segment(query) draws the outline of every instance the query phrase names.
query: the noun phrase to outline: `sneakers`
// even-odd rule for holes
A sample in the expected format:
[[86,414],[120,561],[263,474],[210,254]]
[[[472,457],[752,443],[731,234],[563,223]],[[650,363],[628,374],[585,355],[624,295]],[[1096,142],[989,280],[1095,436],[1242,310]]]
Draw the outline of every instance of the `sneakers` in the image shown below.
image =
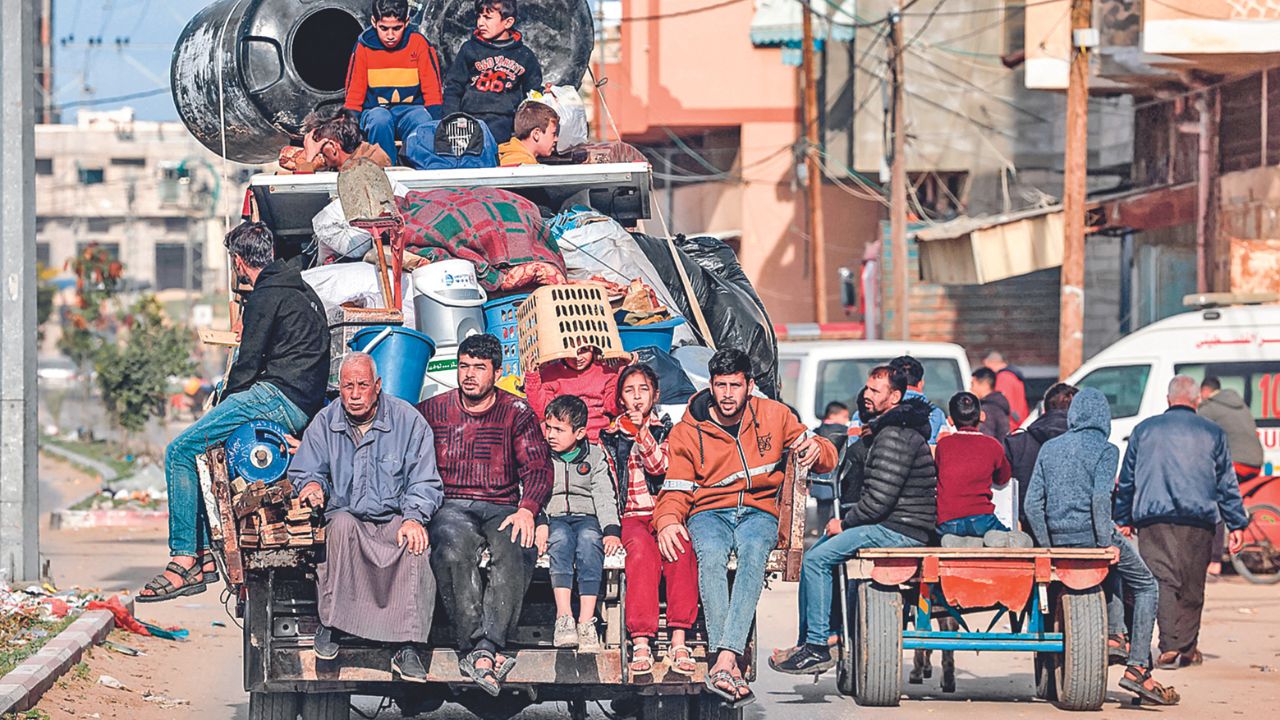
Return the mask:
[[575,623],[573,617],[566,615],[557,618],[554,626],[553,643],[556,648],[577,648],[579,645],[579,634],[576,629]]
[[592,653],[601,651],[602,647],[597,630],[597,622],[595,618],[591,618],[587,623],[578,623],[576,628],[577,638],[577,647],[580,652]]
[[392,668],[404,680],[415,682],[426,682],[427,676],[427,671],[418,654],[413,647],[406,645],[400,649],[392,659]]
[[1031,537],[1024,532],[1012,531],[991,530],[982,537],[982,545],[991,548],[1010,548],[1023,549],[1035,547]]
[[779,662],[770,661],[771,666],[777,671],[788,674],[803,675],[819,675],[832,668],[835,662],[828,648],[822,645],[807,644],[786,659]]
[[949,534],[946,534],[941,537],[940,545],[944,548],[980,548],[984,546],[982,538]]
[[337,658],[339,651],[339,644],[333,640],[333,631],[329,628],[323,625],[319,625],[314,636],[314,652],[317,658],[324,660],[333,660]]

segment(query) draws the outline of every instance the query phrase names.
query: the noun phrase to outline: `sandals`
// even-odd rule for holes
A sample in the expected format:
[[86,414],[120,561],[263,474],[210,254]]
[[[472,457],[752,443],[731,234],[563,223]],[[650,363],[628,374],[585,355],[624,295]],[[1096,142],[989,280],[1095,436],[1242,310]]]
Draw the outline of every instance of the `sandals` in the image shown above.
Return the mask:
[[630,674],[634,677],[651,675],[654,663],[652,649],[650,645],[635,645],[632,652],[633,657],[629,665]]
[[684,676],[691,676],[696,672],[697,666],[693,659],[692,652],[688,646],[684,645],[677,645],[671,647],[668,651],[668,655],[667,660],[671,671]]
[[[729,707],[736,710],[751,704],[755,702],[757,698],[751,690],[744,678],[740,677],[733,677],[733,681],[737,698],[734,702],[729,703]],[[740,693],[742,689],[748,690],[745,695]]]
[[1112,634],[1108,636],[1107,643],[1108,657],[1110,665],[1119,665],[1127,663],[1130,647],[1128,638],[1122,634]]
[[220,575],[215,557],[211,549],[207,548],[201,551],[198,562],[202,568],[204,581],[208,584],[217,583],[220,579]]
[[1165,706],[1176,705],[1180,700],[1180,696],[1173,687],[1166,687],[1154,680],[1148,669],[1138,666],[1129,666],[1119,683],[1120,687],[1133,693],[1142,700],[1155,704]]
[[171,560],[166,567],[164,572],[169,572],[179,577],[182,581],[182,585],[175,585],[162,573],[157,575],[144,586],[143,590],[149,590],[150,594],[137,593],[135,600],[142,603],[157,602],[203,593],[207,588],[207,583],[204,578],[199,561],[189,568],[183,566]]
[[496,662],[495,673],[496,678],[499,683],[504,683],[516,666],[516,657],[504,655],[501,662]]
[[[731,707],[738,700],[737,682],[731,673],[726,670],[719,670],[708,673],[704,681],[705,688],[722,699],[722,701]],[[720,686],[721,681],[728,684],[729,689]]]
[[486,650],[474,650],[459,661],[459,669],[461,673],[471,679],[481,689],[493,697],[499,696],[501,692],[500,682],[494,668],[476,668],[476,662],[483,659],[487,659],[491,662],[495,662],[494,654]]

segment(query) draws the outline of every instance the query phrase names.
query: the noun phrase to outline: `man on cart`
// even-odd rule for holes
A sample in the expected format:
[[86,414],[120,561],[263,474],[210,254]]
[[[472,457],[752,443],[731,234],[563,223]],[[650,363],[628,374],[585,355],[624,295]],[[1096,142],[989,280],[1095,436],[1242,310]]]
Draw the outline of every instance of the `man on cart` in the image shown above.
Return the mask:
[[252,288],[244,300],[239,350],[227,376],[219,404],[171,442],[166,450],[165,467],[168,495],[170,561],[165,570],[150,581],[137,595],[137,602],[156,602],[204,592],[210,582],[216,581],[208,521],[201,498],[195,458],[225,441],[238,427],[252,420],[265,419],[277,422],[296,437],[322,405],[329,373],[330,337],[322,303],[294,266],[275,258],[273,234],[264,223],[243,222],[224,238],[239,284]]

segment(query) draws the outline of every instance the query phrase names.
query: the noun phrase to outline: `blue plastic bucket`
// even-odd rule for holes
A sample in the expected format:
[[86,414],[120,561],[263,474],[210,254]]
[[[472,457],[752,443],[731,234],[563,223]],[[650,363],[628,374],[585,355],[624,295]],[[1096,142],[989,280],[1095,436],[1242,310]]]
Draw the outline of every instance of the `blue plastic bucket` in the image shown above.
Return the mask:
[[502,375],[522,376],[519,352],[519,339],[517,317],[517,311],[529,294],[518,294],[486,301],[483,306],[485,319],[486,332],[497,337],[501,343],[503,351]]
[[619,326],[618,328],[623,349],[628,352],[632,352],[642,347],[655,346],[666,352],[671,351],[675,329],[686,322],[683,318],[675,317],[670,320],[638,326]]
[[382,381],[383,391],[413,404],[419,402],[428,364],[435,351],[435,343],[430,337],[413,329],[400,326],[375,326],[358,331],[348,344],[352,350],[369,353],[377,365]]

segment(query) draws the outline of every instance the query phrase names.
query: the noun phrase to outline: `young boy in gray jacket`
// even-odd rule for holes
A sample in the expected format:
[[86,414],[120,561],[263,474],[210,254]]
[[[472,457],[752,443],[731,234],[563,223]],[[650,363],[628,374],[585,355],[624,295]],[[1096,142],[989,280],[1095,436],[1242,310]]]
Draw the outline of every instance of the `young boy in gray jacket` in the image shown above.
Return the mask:
[[[543,431],[552,451],[554,481],[552,495],[544,507],[548,520],[537,528],[534,540],[540,551],[548,554],[557,617],[552,641],[556,647],[577,649],[584,652],[598,652],[601,647],[596,626],[596,606],[601,586],[605,554],[614,555],[622,549],[615,487],[604,452],[587,440],[588,409],[583,399],[570,395],[560,395],[546,406]],[[572,586],[576,570],[579,598],[578,620],[575,627],[571,604]]]
[[[1119,548],[1119,561],[1109,577],[1109,629],[1108,650],[1124,656],[1127,668],[1120,682],[1121,687],[1154,704],[1173,705],[1181,699],[1176,691],[1155,681],[1151,675],[1151,648],[1158,598],[1158,587],[1154,577],[1129,539],[1122,535],[1112,519],[1112,497],[1119,460],[1119,449],[1108,441],[1112,416],[1105,396],[1096,389],[1086,388],[1077,393],[1069,408],[1067,433],[1045,442],[1037,458],[1025,498],[1024,513],[1037,544],[1042,547]],[[1117,579],[1135,599],[1131,643],[1124,635],[1124,614]]]

